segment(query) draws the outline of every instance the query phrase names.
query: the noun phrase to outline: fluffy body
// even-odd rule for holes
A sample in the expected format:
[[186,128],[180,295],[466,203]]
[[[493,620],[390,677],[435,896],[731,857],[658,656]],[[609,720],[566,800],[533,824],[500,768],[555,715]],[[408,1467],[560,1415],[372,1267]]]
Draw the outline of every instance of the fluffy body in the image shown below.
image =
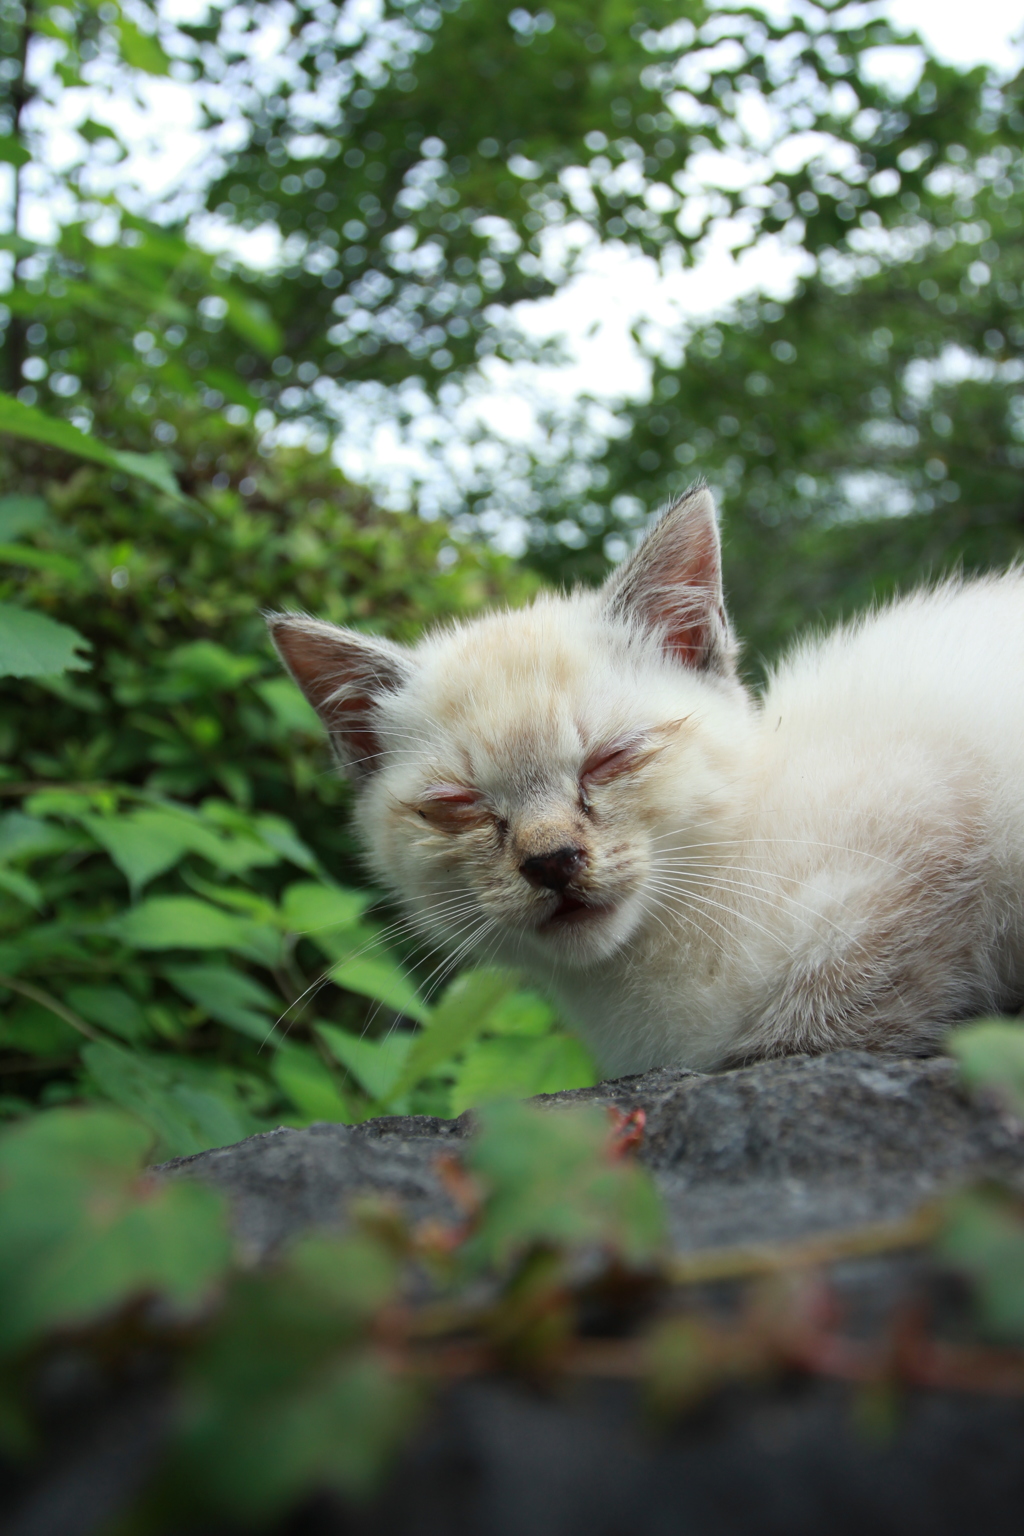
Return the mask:
[[[805,641],[776,670],[758,699],[737,680],[720,596],[713,508],[698,489],[603,591],[541,597],[524,610],[496,613],[428,635],[412,652],[379,651],[375,684],[349,660],[325,674],[322,649],[313,672],[277,629],[277,644],[344,751],[368,746],[356,816],[372,870],[404,904],[414,924],[453,956],[513,964],[550,992],[610,1075],[666,1064],[706,1069],[767,1055],[850,1046],[901,1053],[934,1049],[951,1020],[1020,1006],[1024,996],[1024,582],[1021,571],[923,590],[824,637]],[[327,627],[284,615],[291,637],[316,633],[329,650]]]

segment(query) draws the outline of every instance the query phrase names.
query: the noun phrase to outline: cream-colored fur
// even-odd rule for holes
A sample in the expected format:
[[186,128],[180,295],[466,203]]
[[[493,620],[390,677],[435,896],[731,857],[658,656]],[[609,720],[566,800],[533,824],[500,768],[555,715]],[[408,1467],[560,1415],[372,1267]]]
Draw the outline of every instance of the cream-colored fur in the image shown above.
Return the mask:
[[410,652],[292,614],[270,619],[281,654],[323,717],[342,759],[360,779],[357,818],[372,869],[449,956],[513,964],[547,989],[611,1075],[672,1063],[704,1069],[747,1058],[852,1045],[891,1053],[932,1049],[951,1020],[1024,1002],[1024,577],[1019,571],[925,590],[795,650],[756,701],[737,680],[722,602],[714,506],[699,486],[666,514],[642,547],[601,591],[539,597],[530,607],[435,631]]

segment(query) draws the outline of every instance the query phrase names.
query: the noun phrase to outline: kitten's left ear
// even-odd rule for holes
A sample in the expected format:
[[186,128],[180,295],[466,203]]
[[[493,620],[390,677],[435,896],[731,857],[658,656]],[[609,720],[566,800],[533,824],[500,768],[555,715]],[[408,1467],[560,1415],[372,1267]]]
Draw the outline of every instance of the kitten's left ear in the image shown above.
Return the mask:
[[724,606],[719,531],[713,498],[705,485],[697,484],[669,507],[650,531],[633,555],[609,577],[603,590],[609,612],[659,634],[664,651],[691,669],[734,677],[735,644]]
[[353,779],[365,780],[379,765],[378,705],[383,695],[400,691],[410,680],[413,670],[407,651],[390,642],[294,613],[264,614],[272,640],[284,664],[325,725],[339,761]]

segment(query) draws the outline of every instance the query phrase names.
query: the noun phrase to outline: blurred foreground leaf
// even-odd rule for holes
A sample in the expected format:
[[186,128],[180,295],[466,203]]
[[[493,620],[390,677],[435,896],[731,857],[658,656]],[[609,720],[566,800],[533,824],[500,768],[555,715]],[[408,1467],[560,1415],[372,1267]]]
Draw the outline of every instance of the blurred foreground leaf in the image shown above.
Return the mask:
[[986,1019],[952,1030],[947,1040],[947,1048],[959,1063],[964,1082],[971,1088],[990,1090],[1009,1109],[1024,1118],[1024,1024],[1016,1020]]
[[137,1120],[109,1109],[60,1110],[43,1114],[0,1135],[0,1352],[21,1348],[44,1331],[77,1323],[149,1292],[159,1292],[183,1306],[194,1307],[224,1271],[230,1254],[221,1199],[212,1189],[188,1181],[158,1182],[142,1176],[153,1138]]

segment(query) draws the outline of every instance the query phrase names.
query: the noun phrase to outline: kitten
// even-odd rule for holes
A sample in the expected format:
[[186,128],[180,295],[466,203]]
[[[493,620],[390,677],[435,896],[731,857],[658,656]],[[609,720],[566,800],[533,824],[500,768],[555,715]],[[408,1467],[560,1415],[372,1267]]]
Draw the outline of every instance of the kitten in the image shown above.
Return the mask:
[[268,618],[282,660],[322,718],[340,761],[359,783],[357,819],[372,870],[451,956],[512,964],[550,992],[610,1075],[672,1064],[706,1070],[759,1056],[851,1046],[896,1053],[934,1049],[949,1021],[1024,1002],[1024,575],[1019,571],[924,590],[795,650],[755,699],[736,676],[734,638],[724,609],[716,515],[710,492],[698,485],[672,506],[601,590],[539,596],[529,607],[435,630],[411,650],[292,613]]

